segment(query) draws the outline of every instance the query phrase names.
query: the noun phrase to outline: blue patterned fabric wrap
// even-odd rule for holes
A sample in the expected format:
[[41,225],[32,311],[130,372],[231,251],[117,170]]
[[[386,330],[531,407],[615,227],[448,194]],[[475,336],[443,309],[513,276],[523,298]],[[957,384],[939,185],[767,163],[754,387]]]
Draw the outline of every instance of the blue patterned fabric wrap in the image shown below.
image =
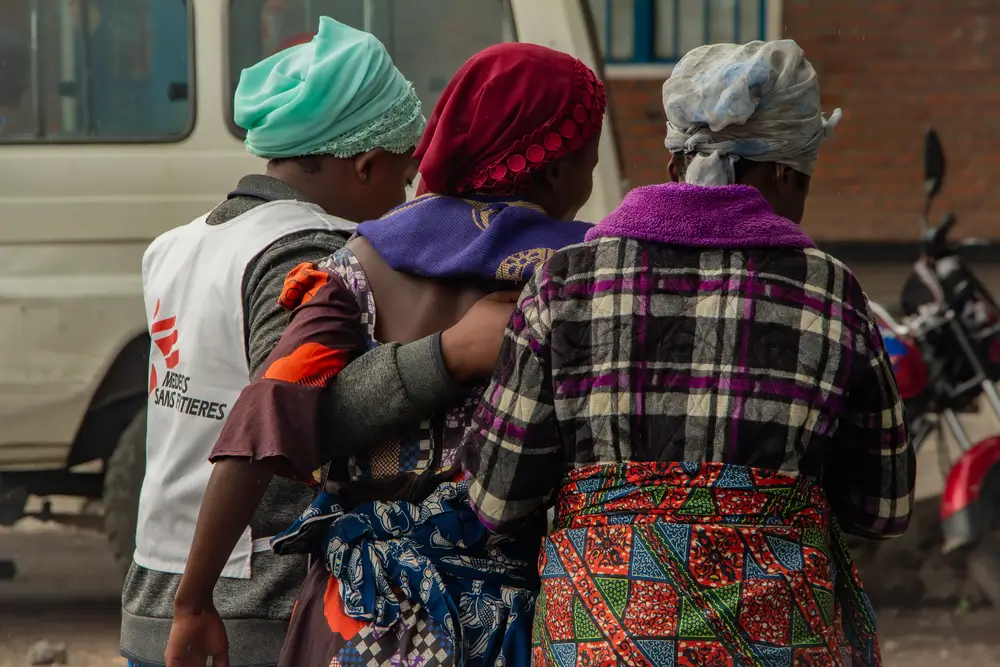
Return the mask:
[[526,666],[529,662],[533,611],[539,583],[536,560],[544,526],[538,526],[538,540],[495,535],[486,530],[468,504],[467,481],[442,483],[424,502],[371,502],[346,513],[336,495],[324,492],[290,528],[272,540],[272,547],[277,554],[310,552],[319,555],[338,582],[347,616],[373,624],[378,632],[389,631],[413,601],[419,602],[447,644],[455,648],[454,663],[473,667],[501,665]]
[[591,225],[584,222],[555,220],[536,205],[512,199],[462,198],[428,194],[401,205],[378,220],[363,223],[357,227],[357,233],[368,240],[377,252],[394,270],[432,278],[474,278],[491,281],[522,283],[527,281],[538,266],[557,250],[583,241]]

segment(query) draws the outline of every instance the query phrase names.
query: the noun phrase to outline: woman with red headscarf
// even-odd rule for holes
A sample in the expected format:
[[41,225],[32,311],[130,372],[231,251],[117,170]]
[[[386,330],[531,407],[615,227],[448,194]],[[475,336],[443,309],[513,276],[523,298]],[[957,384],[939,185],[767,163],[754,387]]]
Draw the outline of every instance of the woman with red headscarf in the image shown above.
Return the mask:
[[[211,458],[216,464],[203,507],[189,563],[177,596],[210,598],[221,564],[249,519],[271,474],[312,481],[315,471],[329,464],[325,487],[307,513],[271,543],[277,553],[309,553],[315,561],[299,596],[280,664],[298,667],[405,665],[529,665],[531,625],[539,582],[536,563],[545,525],[543,517],[514,538],[490,534],[470,509],[459,444],[496,361],[496,353],[473,364],[447,357],[461,353],[462,345],[443,345],[438,371],[448,377],[450,368],[478,368],[478,376],[450,377],[450,392],[412,418],[412,427],[392,433],[331,433],[322,413],[324,391],[351,392],[337,383],[337,376],[348,363],[383,343],[416,341],[448,329],[487,294],[510,302],[541,263],[556,250],[582,241],[590,225],[572,220],[591,194],[598,142],[606,104],[603,86],[590,69],[570,56],[540,46],[504,43],[477,54],[458,71],[439,101],[414,157],[421,161],[421,195],[378,220],[361,224],[345,248],[318,264],[303,264],[288,276],[281,303],[292,312],[291,323],[264,366],[263,374],[237,400]],[[207,655],[224,666],[228,643],[221,625],[208,614],[199,628],[185,627],[183,646],[174,646],[167,667],[203,666]]]

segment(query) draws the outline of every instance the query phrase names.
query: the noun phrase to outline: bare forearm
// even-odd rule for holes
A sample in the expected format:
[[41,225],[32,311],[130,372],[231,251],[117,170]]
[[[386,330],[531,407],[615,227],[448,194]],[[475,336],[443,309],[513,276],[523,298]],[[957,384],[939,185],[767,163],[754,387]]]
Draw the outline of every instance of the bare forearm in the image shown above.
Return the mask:
[[212,606],[214,588],[230,555],[253,516],[265,492],[273,473],[273,466],[266,460],[260,462],[249,459],[229,458],[215,464],[202,504],[191,549],[175,600],[175,611],[189,614],[202,612]]

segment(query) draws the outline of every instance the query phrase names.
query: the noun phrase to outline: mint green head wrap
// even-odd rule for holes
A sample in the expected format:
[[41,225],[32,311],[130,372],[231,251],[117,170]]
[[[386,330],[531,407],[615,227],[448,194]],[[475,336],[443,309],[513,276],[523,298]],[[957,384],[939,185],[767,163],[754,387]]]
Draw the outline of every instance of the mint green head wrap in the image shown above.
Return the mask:
[[419,100],[411,84],[396,68],[382,43],[371,34],[355,29],[324,16],[320,18],[319,30],[311,42],[286,49],[243,71],[235,93],[234,118],[237,125],[247,130],[246,147],[251,154],[267,159],[319,155],[347,158],[378,148],[400,154],[416,147],[426,124]]

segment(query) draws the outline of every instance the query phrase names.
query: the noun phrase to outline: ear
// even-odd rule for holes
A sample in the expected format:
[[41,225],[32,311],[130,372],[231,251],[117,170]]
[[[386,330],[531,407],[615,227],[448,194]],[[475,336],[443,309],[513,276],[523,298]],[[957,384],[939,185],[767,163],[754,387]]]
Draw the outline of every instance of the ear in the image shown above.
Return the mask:
[[373,167],[373,163],[381,149],[373,149],[373,150],[363,153],[355,157],[354,162],[355,171],[359,179],[363,182],[367,182],[370,180]]
[[681,181],[679,170],[676,162],[677,156],[675,153],[671,153],[671,157],[667,167],[669,182],[678,183]]
[[786,164],[775,163],[774,181],[780,193],[794,193],[801,189],[800,174]]
[[564,160],[558,160],[547,165],[544,170],[544,180],[550,189],[556,190],[564,172],[563,165]]

